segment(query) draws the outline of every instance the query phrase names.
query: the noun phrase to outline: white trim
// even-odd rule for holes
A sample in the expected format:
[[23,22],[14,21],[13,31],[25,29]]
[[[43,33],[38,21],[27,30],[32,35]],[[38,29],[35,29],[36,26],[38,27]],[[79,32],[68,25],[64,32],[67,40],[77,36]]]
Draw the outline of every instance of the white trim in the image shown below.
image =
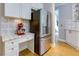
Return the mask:
[[59,39],[59,41],[63,42],[67,42],[66,41],[65,39]]

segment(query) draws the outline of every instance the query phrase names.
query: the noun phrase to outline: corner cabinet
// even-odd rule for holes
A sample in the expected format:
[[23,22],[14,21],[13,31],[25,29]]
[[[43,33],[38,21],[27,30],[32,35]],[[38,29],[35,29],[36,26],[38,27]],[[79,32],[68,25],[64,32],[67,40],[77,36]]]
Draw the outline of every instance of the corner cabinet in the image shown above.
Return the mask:
[[31,17],[31,9],[30,4],[26,3],[28,4],[22,3],[24,4],[20,3],[5,3],[4,7],[5,5],[5,11],[4,16],[14,17],[18,18],[29,19],[30,21]]

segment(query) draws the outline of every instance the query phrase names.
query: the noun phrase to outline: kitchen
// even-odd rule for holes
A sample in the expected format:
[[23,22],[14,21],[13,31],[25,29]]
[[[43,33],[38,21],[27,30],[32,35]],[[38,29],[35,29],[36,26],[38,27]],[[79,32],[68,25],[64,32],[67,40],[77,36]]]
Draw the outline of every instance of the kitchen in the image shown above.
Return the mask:
[[[42,3],[35,3],[37,4],[31,3],[7,3],[3,4],[5,3],[0,3],[0,56],[19,56],[19,52],[27,48],[28,49],[33,53],[35,53],[39,55],[41,55],[48,51],[50,49],[51,45],[51,20],[49,19],[51,19],[50,15],[51,17],[51,14],[48,10],[47,12],[47,7]],[[34,26],[39,25],[36,27]]]

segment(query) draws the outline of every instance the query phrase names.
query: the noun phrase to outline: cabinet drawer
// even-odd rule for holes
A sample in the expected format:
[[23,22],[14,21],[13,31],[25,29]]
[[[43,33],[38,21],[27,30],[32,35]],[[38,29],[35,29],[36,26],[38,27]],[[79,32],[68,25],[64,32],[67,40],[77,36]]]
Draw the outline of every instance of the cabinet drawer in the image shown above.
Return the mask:
[[28,39],[34,39],[34,36],[29,36]]
[[13,46],[17,46],[18,44],[17,40],[9,40],[11,41],[6,41],[5,44],[5,48],[7,48]]
[[5,56],[18,56],[19,52],[19,47],[17,46],[9,48],[5,48]]

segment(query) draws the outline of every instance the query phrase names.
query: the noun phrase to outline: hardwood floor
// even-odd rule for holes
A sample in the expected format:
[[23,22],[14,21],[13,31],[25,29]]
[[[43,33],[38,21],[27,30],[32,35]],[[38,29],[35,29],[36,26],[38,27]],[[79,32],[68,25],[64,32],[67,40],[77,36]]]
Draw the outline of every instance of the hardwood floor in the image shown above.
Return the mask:
[[[78,51],[69,45],[65,43],[62,42],[58,43],[59,44],[55,47],[52,47],[49,51],[44,54],[43,56],[79,56],[79,51]],[[24,51],[20,52],[20,56],[39,56],[37,54],[33,54],[33,53],[26,49],[27,50],[22,50]]]
[[24,50],[19,53],[19,56],[39,56],[37,54],[33,54],[32,52],[27,49]]

